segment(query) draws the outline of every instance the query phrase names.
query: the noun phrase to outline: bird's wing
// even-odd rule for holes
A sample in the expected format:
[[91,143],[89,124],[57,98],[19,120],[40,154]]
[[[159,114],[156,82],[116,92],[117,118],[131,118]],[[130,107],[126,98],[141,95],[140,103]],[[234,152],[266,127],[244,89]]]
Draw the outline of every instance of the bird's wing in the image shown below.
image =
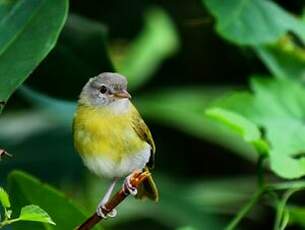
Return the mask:
[[147,164],[147,165],[149,168],[153,168],[154,165],[155,153],[156,150],[155,145],[153,138],[149,129],[143,120],[138,112],[134,106],[134,111],[132,114],[132,124],[133,128],[140,138],[146,142],[151,146],[151,153],[149,161]]
[[[137,110],[133,107],[134,110],[132,114],[132,124],[133,128],[140,138],[146,142],[151,146],[151,153],[149,161],[144,169],[144,170],[149,172],[149,171],[148,167],[153,169],[154,164],[155,154],[155,150],[156,150],[155,146],[151,133],[149,129],[141,117]],[[146,197],[152,200],[157,202],[159,199],[159,195],[157,187],[151,175],[149,175],[147,179],[143,181],[143,182],[138,188],[138,193],[136,197],[137,198],[142,199]]]

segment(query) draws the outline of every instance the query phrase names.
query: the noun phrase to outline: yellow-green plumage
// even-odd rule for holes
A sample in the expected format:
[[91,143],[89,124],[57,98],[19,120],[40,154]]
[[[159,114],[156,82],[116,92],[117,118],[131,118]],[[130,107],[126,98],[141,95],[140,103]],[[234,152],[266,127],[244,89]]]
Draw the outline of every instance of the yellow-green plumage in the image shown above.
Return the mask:
[[[83,103],[79,103],[75,116],[73,124],[73,132],[75,147],[89,167],[93,171],[100,176],[111,177],[116,177],[123,176],[121,174],[126,172],[133,167],[133,161],[138,164],[143,161],[141,154],[147,154],[149,151],[149,160],[146,165],[151,166],[154,158],[155,146],[150,132],[148,128],[133,105],[128,100],[126,109],[118,112],[113,106],[103,106],[99,107],[87,105]],[[158,200],[158,192],[151,176],[149,177],[138,190],[138,198],[147,197],[154,200]],[[104,170],[99,170],[99,165]],[[149,170],[146,166],[144,170]]]
[[74,131],[75,144],[80,154],[88,156],[89,155],[102,155],[112,160],[116,161],[120,160],[126,154],[133,154],[144,148],[146,142],[138,137],[137,133],[134,131],[132,123],[135,110],[131,109],[124,114],[116,114],[111,111],[111,109],[105,108],[98,108],[80,105],[77,110],[74,122]]

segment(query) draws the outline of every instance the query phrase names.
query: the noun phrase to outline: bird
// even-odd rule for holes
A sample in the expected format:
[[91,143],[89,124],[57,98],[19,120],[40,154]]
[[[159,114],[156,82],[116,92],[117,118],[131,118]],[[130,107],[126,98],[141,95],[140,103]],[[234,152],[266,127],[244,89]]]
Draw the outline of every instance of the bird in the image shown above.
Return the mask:
[[120,178],[125,178],[123,188],[127,189],[129,193],[140,199],[147,198],[156,202],[160,199],[157,187],[150,173],[149,175],[138,188],[134,188],[130,182],[130,177],[133,172],[140,170],[143,172],[149,172],[154,167],[156,147],[151,133],[148,127],[131,101],[131,96],[127,90],[127,81],[125,77],[119,73],[105,72],[89,79],[80,93],[78,103],[73,121],[73,136],[75,148],[81,157],[85,165],[88,169],[99,177],[111,180],[111,183],[104,196],[100,202],[96,211],[97,215],[101,217],[113,217],[117,214],[115,209],[105,216],[103,212],[105,205],[110,198],[113,190],[116,184]]

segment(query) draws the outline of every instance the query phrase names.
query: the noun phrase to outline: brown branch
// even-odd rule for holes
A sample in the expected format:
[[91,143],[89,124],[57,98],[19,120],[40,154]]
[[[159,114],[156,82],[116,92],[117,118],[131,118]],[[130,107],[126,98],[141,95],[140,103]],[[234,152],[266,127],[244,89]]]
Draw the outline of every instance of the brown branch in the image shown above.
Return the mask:
[[[105,215],[109,213],[115,208],[129,195],[128,191],[125,191],[123,187],[122,189],[115,194],[104,206],[104,208],[100,207]],[[85,222],[75,229],[76,230],[89,230],[93,228],[96,224],[102,220],[104,219],[95,213],[90,217],[89,217]],[[131,185],[136,188],[150,175],[149,172],[136,171],[131,175],[130,180]]]

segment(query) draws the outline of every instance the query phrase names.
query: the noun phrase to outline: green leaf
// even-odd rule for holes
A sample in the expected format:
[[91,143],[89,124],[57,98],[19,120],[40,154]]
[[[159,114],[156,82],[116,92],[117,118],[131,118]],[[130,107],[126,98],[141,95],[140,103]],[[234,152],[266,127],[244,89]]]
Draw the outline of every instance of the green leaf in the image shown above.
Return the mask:
[[1,187],[0,188],[0,201],[2,205],[5,209],[8,208],[10,208],[11,205],[10,204],[9,196],[5,190]]
[[160,8],[152,8],[145,13],[145,24],[143,30],[135,40],[128,46],[123,58],[119,58],[122,56],[121,49],[119,54],[117,54],[118,58],[113,54],[113,59],[118,70],[128,78],[128,85],[130,89],[134,89],[148,81],[153,74],[159,67],[163,61],[165,59],[173,55],[179,49],[179,39],[173,22],[166,12]]
[[47,185],[42,183],[28,174],[18,171],[13,171],[9,176],[8,181],[9,189],[12,199],[13,213],[17,213],[20,209],[26,205],[31,204],[38,205],[50,215],[55,223],[56,223],[56,227],[51,226],[36,222],[32,222],[14,223],[14,230],[31,229],[53,229],[60,230],[73,229],[84,221],[88,216],[88,215],[78,207],[68,198],[64,195],[53,188]]
[[6,101],[13,92],[28,76],[33,70],[49,52],[55,44],[66,18],[68,7],[68,0],[30,0],[8,1],[1,0],[0,3],[0,33],[1,35],[0,42],[0,100]]
[[267,144],[261,137],[261,133],[258,126],[254,123],[242,116],[237,113],[231,112],[231,111],[220,108],[211,108],[206,111],[206,114],[211,117],[221,122],[236,132],[247,142],[254,145],[260,154],[261,153],[266,153],[270,150]]
[[231,128],[235,131],[239,133],[247,142],[252,142],[256,141],[261,138],[261,135],[257,125],[238,114],[221,108],[211,108],[206,111],[206,114],[211,117],[215,118],[215,119],[220,121]]
[[216,28],[219,34],[232,42],[242,45],[258,45],[274,43],[275,42],[289,31],[292,31],[302,39],[305,39],[305,28],[303,22],[297,19],[281,8],[274,2],[267,0],[233,0],[229,1],[215,0],[202,0],[208,9],[215,17],[217,21]]
[[218,106],[238,113],[255,123],[258,127],[262,127],[265,131],[265,138],[271,147],[269,152],[271,169],[278,175],[284,178],[297,178],[305,175],[305,159],[302,154],[305,150],[305,141],[302,136],[305,136],[305,126],[303,121],[305,117],[305,91],[302,85],[288,79],[279,80],[258,78],[254,78],[251,83],[254,94],[238,93],[230,97],[226,97],[218,102]]
[[38,206],[36,205],[26,205],[28,206],[24,206],[21,210],[20,215],[18,218],[19,220],[28,221],[34,221],[46,223],[53,224],[55,225],[48,213],[46,212]]
[[266,46],[262,46],[254,47],[258,55],[262,60],[270,71],[275,77],[282,78],[287,78],[296,79],[301,81],[305,81],[305,50],[299,47],[293,42],[289,36],[286,36],[280,40],[280,41],[273,45]]

